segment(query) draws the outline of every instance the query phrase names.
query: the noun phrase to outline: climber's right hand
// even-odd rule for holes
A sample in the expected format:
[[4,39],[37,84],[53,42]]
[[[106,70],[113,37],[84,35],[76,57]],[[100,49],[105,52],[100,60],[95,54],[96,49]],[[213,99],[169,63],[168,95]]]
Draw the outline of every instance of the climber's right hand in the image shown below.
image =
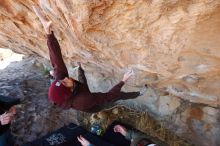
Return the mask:
[[81,63],[79,62],[77,62],[77,67],[78,65],[81,69]]
[[134,74],[133,70],[129,70],[131,71],[126,72],[123,77],[122,81],[125,82],[133,75],[134,75]]

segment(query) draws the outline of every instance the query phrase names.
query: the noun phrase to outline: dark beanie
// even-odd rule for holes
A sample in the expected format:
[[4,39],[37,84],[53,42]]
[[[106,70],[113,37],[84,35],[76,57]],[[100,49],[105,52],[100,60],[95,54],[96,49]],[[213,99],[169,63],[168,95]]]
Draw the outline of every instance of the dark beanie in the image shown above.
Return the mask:
[[49,100],[53,101],[54,103],[58,105],[58,106],[63,104],[66,100],[70,98],[72,93],[70,89],[70,88],[65,87],[64,85],[57,80],[53,81],[53,82],[49,88],[48,95]]

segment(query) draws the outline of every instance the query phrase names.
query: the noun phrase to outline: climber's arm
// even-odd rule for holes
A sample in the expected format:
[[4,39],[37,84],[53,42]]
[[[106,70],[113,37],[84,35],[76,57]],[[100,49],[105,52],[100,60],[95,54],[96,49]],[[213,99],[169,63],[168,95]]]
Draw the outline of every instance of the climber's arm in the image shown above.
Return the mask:
[[56,80],[61,80],[68,76],[68,72],[63,60],[60,47],[58,42],[53,33],[51,30],[52,21],[48,20],[42,12],[42,11],[39,7],[35,5],[34,7],[33,5],[33,9],[35,13],[39,18],[47,35],[47,43],[49,50],[49,54],[51,63],[54,68],[54,76]]
[[60,46],[56,38],[53,33],[52,31],[51,33],[47,35],[47,43],[49,50],[50,60],[52,65],[54,69],[54,76],[56,80],[61,80],[65,78],[66,77],[68,77],[68,72],[62,57]]

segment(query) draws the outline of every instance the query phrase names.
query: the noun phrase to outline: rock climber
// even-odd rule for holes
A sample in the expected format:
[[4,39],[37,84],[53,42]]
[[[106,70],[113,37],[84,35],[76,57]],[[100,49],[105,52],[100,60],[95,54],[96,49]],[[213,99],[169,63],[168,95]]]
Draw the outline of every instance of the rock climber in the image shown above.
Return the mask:
[[47,35],[47,43],[49,51],[50,60],[54,70],[53,74],[55,79],[49,88],[48,95],[50,101],[51,101],[56,105],[64,109],[73,108],[80,111],[89,112],[96,112],[98,106],[102,105],[121,99],[128,99],[135,98],[143,94],[144,90],[139,92],[132,92],[124,93],[126,92],[121,92],[121,88],[133,73],[132,71],[125,73],[123,79],[109,91],[106,93],[94,93],[90,92],[85,75],[80,63],[78,63],[78,81],[68,76],[68,72],[63,60],[60,47],[58,42],[54,35],[53,31],[51,29],[52,22],[48,20],[41,10],[38,6],[33,6],[34,11],[39,18]]

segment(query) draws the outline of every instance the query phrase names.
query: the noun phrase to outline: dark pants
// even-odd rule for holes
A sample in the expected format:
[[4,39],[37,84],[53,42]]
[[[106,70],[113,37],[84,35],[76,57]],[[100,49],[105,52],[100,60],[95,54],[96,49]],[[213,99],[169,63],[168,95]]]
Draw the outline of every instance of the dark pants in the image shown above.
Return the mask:
[[133,99],[139,96],[140,94],[140,92],[120,92],[119,99],[122,100]]
[[5,133],[1,135],[0,136],[0,146],[7,146],[6,143],[6,134]]
[[0,146],[13,146],[14,144],[14,138],[12,134],[11,135],[10,130],[6,130],[8,131],[4,132],[4,134],[0,135]]
[[[103,110],[108,110],[108,109],[113,107],[114,106],[116,101],[120,100],[124,100],[137,98],[140,94],[140,92],[120,92],[120,95],[113,100],[112,102],[104,104],[105,105],[98,105],[89,110],[89,113],[95,113],[99,112]],[[109,93],[110,92],[106,93],[107,95],[103,95],[106,94],[104,93],[103,92],[102,98],[105,98]],[[111,94],[111,91],[110,93]]]

